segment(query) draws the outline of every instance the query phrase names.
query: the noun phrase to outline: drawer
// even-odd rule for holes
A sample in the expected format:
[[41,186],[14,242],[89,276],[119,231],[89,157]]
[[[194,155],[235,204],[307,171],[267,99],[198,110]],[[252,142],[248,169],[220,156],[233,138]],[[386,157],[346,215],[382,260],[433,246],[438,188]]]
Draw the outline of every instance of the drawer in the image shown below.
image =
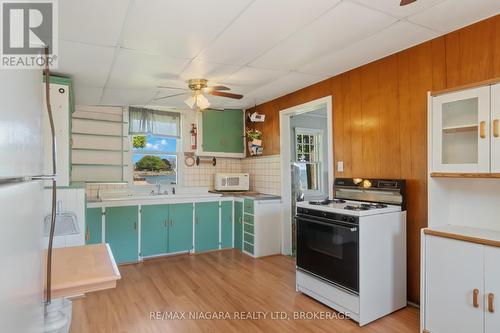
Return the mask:
[[254,236],[251,234],[245,232],[244,235],[244,241],[251,244],[254,244]]
[[244,251],[245,251],[252,254],[253,256],[254,252],[254,246],[251,244],[249,244],[245,242],[244,243],[243,247]]
[[249,233],[253,235],[254,233],[254,226],[249,224],[246,224],[245,222],[244,227],[244,231],[247,233]]
[[254,217],[253,215],[245,214],[244,215],[244,222],[248,224],[254,225]]
[[244,212],[250,214],[254,214],[254,201],[251,199],[244,199]]

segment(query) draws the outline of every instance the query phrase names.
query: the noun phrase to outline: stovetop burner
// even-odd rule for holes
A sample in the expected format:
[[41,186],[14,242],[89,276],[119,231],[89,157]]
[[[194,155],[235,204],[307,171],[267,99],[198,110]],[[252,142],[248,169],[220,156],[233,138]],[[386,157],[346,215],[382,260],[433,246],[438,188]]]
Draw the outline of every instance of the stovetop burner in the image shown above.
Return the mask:
[[336,204],[345,203],[346,201],[342,199],[327,199],[329,198],[319,201],[309,201],[309,204],[316,205],[328,205],[332,203]]
[[368,210],[370,209],[387,208],[387,206],[386,204],[376,203],[362,203],[358,205],[347,205],[343,208],[347,210],[360,211]]

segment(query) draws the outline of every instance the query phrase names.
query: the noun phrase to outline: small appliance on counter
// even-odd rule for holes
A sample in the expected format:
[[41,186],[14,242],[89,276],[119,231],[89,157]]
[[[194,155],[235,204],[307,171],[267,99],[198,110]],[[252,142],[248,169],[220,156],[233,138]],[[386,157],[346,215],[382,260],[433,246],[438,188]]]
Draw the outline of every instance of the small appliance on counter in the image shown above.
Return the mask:
[[217,173],[215,176],[215,185],[214,187],[216,191],[249,191],[249,173]]
[[345,314],[361,326],[406,306],[406,231],[405,180],[349,179],[337,178],[334,182],[334,199],[326,199],[321,201],[297,202],[297,212],[296,216],[297,232],[296,289]]

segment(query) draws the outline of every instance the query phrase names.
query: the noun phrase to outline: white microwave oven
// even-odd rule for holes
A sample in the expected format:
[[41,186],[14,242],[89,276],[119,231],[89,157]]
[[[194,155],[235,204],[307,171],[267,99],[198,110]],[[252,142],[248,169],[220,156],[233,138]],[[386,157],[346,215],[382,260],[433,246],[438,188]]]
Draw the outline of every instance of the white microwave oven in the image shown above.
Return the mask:
[[216,173],[215,178],[215,190],[220,191],[249,191],[249,173]]

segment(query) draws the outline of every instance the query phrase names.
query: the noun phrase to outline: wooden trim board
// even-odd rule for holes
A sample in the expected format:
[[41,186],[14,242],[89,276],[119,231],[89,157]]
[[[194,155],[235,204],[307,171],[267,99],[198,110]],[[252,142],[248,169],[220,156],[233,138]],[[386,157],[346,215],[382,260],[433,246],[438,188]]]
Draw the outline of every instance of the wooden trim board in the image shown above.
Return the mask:
[[433,172],[429,175],[432,177],[454,178],[500,178],[500,173],[447,173],[437,172]]
[[423,230],[425,235],[429,235],[447,238],[463,241],[479,244],[497,247],[500,247],[500,241],[493,240],[481,238],[470,236],[442,231],[434,230],[427,228]]
[[459,86],[433,91],[430,92],[431,96],[436,96],[448,93],[453,92],[464,90],[472,88],[475,88],[488,85],[492,85],[500,82],[500,77],[496,77],[494,78],[485,80]]

